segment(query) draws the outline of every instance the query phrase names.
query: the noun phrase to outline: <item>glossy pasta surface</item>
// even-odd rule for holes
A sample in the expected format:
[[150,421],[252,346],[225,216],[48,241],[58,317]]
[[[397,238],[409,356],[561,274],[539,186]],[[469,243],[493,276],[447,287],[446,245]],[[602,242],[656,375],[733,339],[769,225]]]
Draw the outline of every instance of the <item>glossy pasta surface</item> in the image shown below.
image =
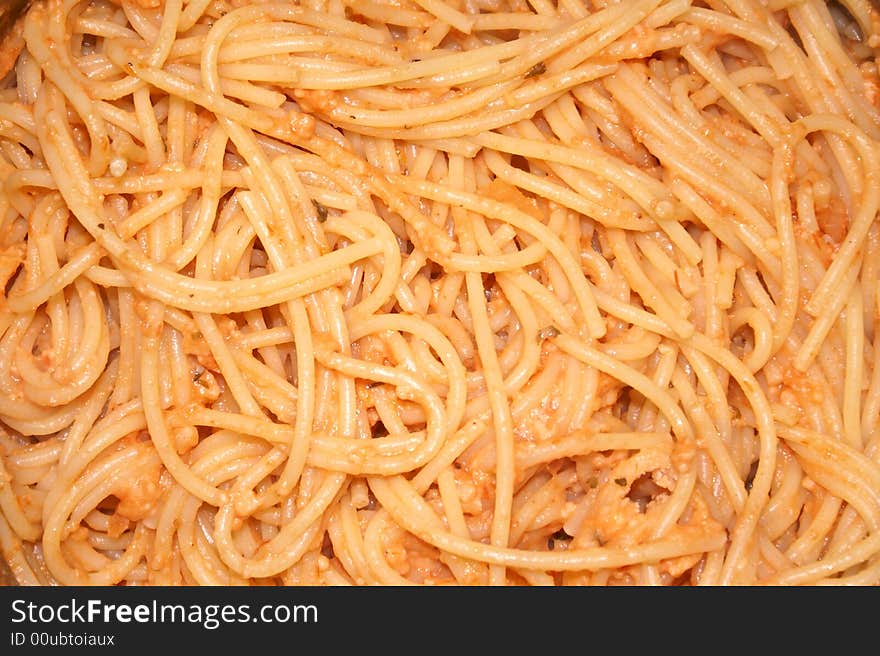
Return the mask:
[[595,585],[876,584],[880,579],[880,286],[879,14],[869,0],[593,0],[313,0],[273,3],[214,0],[47,0],[35,3],[4,44],[0,65],[0,518],[2,553],[21,584],[106,585]]

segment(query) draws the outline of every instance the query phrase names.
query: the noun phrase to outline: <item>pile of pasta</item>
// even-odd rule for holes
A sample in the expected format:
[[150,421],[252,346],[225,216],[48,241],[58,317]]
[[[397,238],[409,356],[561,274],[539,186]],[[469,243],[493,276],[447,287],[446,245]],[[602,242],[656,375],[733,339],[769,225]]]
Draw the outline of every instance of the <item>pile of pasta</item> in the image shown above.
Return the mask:
[[258,3],[219,0],[45,0],[35,3],[6,44],[0,100],[0,534],[3,554],[21,584],[125,585],[605,585],[876,584],[880,579],[880,224],[879,14],[869,0],[316,0]]

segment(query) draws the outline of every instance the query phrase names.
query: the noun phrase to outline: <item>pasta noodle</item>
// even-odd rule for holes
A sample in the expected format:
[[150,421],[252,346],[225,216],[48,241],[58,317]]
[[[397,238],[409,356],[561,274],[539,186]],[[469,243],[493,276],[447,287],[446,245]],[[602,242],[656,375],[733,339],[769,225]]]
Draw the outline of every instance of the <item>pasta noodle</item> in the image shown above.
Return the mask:
[[33,585],[608,585],[806,585],[880,582],[880,13],[868,0],[761,2],[754,0],[373,0],[312,0],[246,3],[233,0],[42,0],[32,5],[0,61],[0,278],[0,546],[19,583]]

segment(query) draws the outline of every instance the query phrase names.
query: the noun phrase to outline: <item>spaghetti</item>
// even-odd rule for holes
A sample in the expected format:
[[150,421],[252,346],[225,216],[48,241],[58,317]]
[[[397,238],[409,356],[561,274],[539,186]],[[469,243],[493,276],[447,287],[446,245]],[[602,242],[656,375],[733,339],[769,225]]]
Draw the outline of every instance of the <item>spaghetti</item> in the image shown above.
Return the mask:
[[618,0],[468,0],[303,0],[299,3],[240,3],[235,0],[45,0],[28,10],[0,87],[0,278],[0,545],[19,582],[32,585],[401,584],[501,585],[876,584],[880,579],[880,106],[880,15],[868,0]]

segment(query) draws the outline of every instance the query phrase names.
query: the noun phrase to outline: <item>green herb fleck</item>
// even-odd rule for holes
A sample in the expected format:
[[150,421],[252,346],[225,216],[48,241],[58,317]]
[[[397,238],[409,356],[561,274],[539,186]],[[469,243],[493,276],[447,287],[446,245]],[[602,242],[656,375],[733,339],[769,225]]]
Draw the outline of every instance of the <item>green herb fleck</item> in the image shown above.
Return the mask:
[[539,62],[532,67],[525,75],[526,79],[533,77],[539,76],[546,72],[546,67],[543,62]]
[[322,223],[326,221],[328,216],[328,208],[316,200],[311,200],[314,206],[317,214],[318,221]]

